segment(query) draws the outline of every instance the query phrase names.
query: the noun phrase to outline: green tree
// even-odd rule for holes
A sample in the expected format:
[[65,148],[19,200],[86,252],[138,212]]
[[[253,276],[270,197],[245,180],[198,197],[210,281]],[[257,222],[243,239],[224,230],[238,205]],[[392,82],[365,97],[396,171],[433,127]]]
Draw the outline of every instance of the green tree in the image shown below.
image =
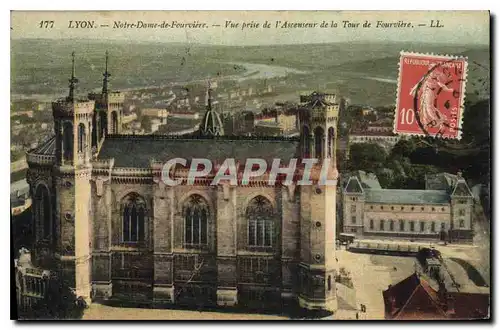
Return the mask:
[[391,157],[395,158],[400,157],[409,157],[416,149],[416,145],[414,140],[412,139],[407,139],[409,140],[402,139],[395,145],[391,151]]
[[142,116],[141,121],[141,126],[146,132],[150,132],[151,130],[151,120],[149,116]]
[[377,144],[365,143],[361,143],[359,144],[355,144],[350,147],[350,151],[349,168],[352,170],[362,170],[374,173],[378,170],[385,167],[385,164],[387,156],[385,149]]

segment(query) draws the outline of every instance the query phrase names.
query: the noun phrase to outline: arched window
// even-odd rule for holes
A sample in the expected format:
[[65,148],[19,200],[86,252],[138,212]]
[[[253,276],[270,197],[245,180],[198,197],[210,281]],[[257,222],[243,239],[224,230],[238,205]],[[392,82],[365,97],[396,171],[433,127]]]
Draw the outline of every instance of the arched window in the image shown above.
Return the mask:
[[384,220],[380,220],[380,225],[379,223],[380,227],[380,229],[382,232],[385,228],[384,224]]
[[315,158],[323,158],[324,142],[324,132],[322,128],[320,127],[316,127],[314,131],[315,145]]
[[436,227],[435,222],[432,222],[431,225],[431,232],[435,232],[436,231]]
[[183,213],[185,222],[184,227],[184,245],[188,247],[194,247],[208,244],[208,227],[209,209],[207,201],[201,196],[196,194],[192,194],[183,206]]
[[91,145],[92,147],[96,147],[97,145],[99,130],[98,125],[99,119],[97,115],[93,115],[92,120],[92,124],[91,141]]
[[122,203],[123,224],[122,229],[122,241],[126,243],[134,243],[141,242],[145,240],[145,228],[146,206],[145,201],[139,195],[132,193],[125,197]]
[[302,135],[303,147],[302,145],[304,157],[310,157],[310,145],[311,143],[309,127],[305,126],[303,128],[303,137]]
[[68,122],[64,122],[63,127],[63,151],[64,159],[67,160],[71,160],[73,156],[73,137],[74,139],[73,127],[72,123]]
[[51,206],[49,195],[49,192],[46,186],[41,184],[36,188],[35,199],[35,212],[36,224],[38,228],[37,231],[40,235],[39,238],[51,240],[53,238],[52,231]]
[[374,228],[374,223],[373,219],[370,219],[370,229],[373,230]]
[[390,220],[390,231],[394,231],[394,220]]
[[86,136],[85,125],[82,123],[80,123],[78,127],[78,152],[83,152],[85,148],[86,144]]
[[328,156],[329,158],[332,157],[334,148],[335,148],[334,139],[334,128],[332,127],[331,126],[328,130]]
[[405,225],[404,220],[400,220],[399,223],[400,231],[404,231],[405,229]]
[[118,123],[117,112],[115,111],[113,111],[111,116],[112,126],[112,132],[113,134],[117,134],[118,132]]
[[275,230],[274,225],[273,208],[271,202],[266,198],[262,196],[257,196],[251,200],[247,208],[246,214],[248,221],[248,245],[251,247],[272,247],[274,239],[273,240]]
[[107,116],[106,112],[102,111],[101,111],[99,115],[100,117],[100,121],[99,125],[100,127],[100,132],[99,139],[102,139],[107,133]]

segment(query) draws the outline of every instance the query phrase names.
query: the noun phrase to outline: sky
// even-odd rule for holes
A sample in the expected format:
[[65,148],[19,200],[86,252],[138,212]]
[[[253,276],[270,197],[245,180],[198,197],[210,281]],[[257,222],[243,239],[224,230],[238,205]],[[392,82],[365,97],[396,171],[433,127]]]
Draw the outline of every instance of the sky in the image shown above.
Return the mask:
[[[110,40],[170,42],[183,42],[222,45],[264,45],[342,42],[405,42],[488,45],[490,37],[489,32],[490,26],[489,15],[487,11],[338,11],[112,11],[32,12],[12,11],[11,16],[11,39],[38,38],[63,39],[78,38]],[[207,27],[197,28],[186,28],[179,25],[173,28],[144,28],[140,27],[118,28],[120,24],[136,24],[140,21],[144,23],[188,23],[205,23]],[[284,22],[291,23],[317,23],[316,27],[303,28],[297,27],[293,28],[283,27]],[[385,23],[401,23],[410,27],[385,28],[376,26],[378,21]],[[77,21],[92,21],[94,26],[90,28],[73,28]],[[344,26],[344,21],[359,23],[357,28]],[[225,26],[228,21],[239,24],[231,28]],[[440,28],[430,28],[431,20],[435,26],[439,19]],[[371,22],[371,27],[362,27],[366,21]],[[270,24],[270,28],[262,27],[266,21]],[[337,23],[337,28],[331,28],[332,21]],[[42,23],[45,21],[54,21],[54,25]],[[328,27],[324,28],[319,25],[324,21]],[[248,23],[245,28],[242,23]]]

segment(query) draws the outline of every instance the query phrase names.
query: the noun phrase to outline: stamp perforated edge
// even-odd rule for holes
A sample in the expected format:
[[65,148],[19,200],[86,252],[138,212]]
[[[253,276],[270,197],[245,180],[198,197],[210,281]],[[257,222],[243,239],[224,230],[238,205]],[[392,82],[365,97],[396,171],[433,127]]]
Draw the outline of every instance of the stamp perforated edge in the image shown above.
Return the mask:
[[400,136],[421,136],[425,137],[429,136],[435,138],[435,136],[427,135],[423,132],[422,133],[400,132],[396,131],[397,120],[396,122],[397,117],[400,94],[400,87],[402,76],[401,60],[403,56],[407,55],[412,56],[423,56],[446,60],[460,59],[464,59],[464,69],[462,85],[462,92],[461,99],[459,103],[460,110],[460,116],[457,120],[458,128],[456,137],[440,137],[441,139],[454,140],[461,140],[462,136],[462,128],[464,112],[464,105],[466,94],[466,87],[468,71],[468,57],[464,56],[450,55],[447,54],[443,55],[431,53],[427,53],[413,52],[401,50],[399,54],[400,54],[398,61],[398,76],[396,92],[396,101],[394,113],[393,128],[393,133]]

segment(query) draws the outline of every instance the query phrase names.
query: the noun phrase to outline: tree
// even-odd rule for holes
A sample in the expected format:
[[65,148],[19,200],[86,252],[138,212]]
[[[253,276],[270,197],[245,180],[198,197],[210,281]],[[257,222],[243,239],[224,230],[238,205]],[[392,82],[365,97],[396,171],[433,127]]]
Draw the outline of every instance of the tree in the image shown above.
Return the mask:
[[151,130],[151,120],[149,116],[142,116],[141,121],[141,126],[146,132],[150,132]]
[[363,170],[369,172],[375,173],[378,169],[383,168],[387,157],[387,154],[384,148],[377,144],[365,143],[361,143],[359,144],[355,144],[350,147],[350,155],[349,168],[352,170]]
[[408,157],[415,151],[416,147],[415,141],[412,139],[404,140],[406,139],[401,139],[393,148],[391,151],[391,157],[394,158],[399,156],[404,157]]

